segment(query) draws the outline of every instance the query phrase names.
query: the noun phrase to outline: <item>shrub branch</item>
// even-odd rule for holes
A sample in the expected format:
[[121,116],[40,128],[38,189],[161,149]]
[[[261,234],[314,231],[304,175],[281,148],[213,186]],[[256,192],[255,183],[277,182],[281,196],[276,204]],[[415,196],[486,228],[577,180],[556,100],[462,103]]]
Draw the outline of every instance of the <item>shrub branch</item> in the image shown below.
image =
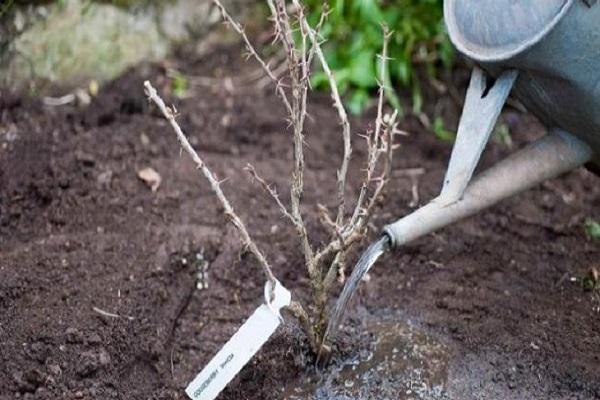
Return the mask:
[[257,259],[264,273],[269,281],[274,284],[276,279],[268,262],[265,257],[249,234],[244,224],[240,218],[235,212],[232,206],[220,187],[220,183],[212,172],[203,161],[191,145],[176,120],[174,110],[166,106],[163,100],[159,96],[155,88],[151,85],[149,81],[145,81],[144,84],[146,94],[151,101],[155,103],[163,115],[169,122],[174,131],[181,146],[190,156],[209,183],[210,187],[223,207],[225,215],[237,229],[240,234],[242,243]]
[[[325,74],[327,76],[335,110],[336,110],[342,126],[343,148],[343,156],[341,166],[337,173],[338,209],[336,220],[336,225],[342,225],[345,212],[345,198],[346,178],[351,157],[352,149],[350,131],[350,125],[346,111],[338,91],[338,86],[335,77],[328,64],[321,47],[317,33],[309,26],[308,22],[303,13],[303,9],[298,0],[293,0],[294,5],[298,8],[300,26],[312,42],[312,49],[317,56]],[[319,21],[319,25],[323,23],[323,18]]]
[[225,22],[227,24],[237,33],[241,36],[245,46],[250,55],[258,62],[267,75],[275,85],[277,93],[290,114],[292,112],[292,108],[281,83],[269,66],[260,56],[248,38],[242,26],[233,19],[219,0],[213,0],[214,3],[220,11]]
[[[298,235],[305,265],[312,289],[313,303],[307,309],[295,300],[289,308],[298,320],[309,338],[313,351],[318,352],[326,323],[329,292],[336,280],[336,275],[343,279],[343,272],[350,249],[366,236],[369,219],[390,177],[392,166],[397,114],[384,115],[385,79],[387,71],[389,32],[384,26],[384,40],[379,71],[379,91],[375,127],[365,135],[367,155],[364,179],[359,190],[354,208],[348,214],[345,198],[348,172],[352,153],[351,127],[334,74],[328,64],[320,42],[319,31],[325,20],[327,12],[326,6],[315,28],[311,27],[299,0],[289,0],[291,4],[286,4],[286,0],[267,0],[274,27],[274,44],[281,44],[285,56],[288,75],[285,79],[288,86],[283,85],[283,79],[279,79],[259,55],[248,38],[242,26],[233,20],[219,0],[213,0],[228,25],[240,35],[248,52],[260,65],[275,86],[277,94],[284,104],[292,133],[293,151],[293,165],[290,183],[290,198],[289,207],[282,202],[275,188],[259,175],[251,164],[245,168],[253,179],[274,201],[279,211],[294,227]],[[336,212],[333,218],[325,206],[318,205],[318,218],[331,235],[330,241],[313,248],[301,209],[304,188],[305,162],[305,124],[312,63],[314,58],[318,60],[328,80],[334,108],[340,123],[343,143],[342,160],[336,175]],[[268,262],[248,233],[242,221],[236,214],[221,189],[218,181],[191,146],[175,120],[174,112],[164,104],[150,83],[145,82],[146,92],[150,99],[155,102],[176,133],[181,145],[190,155],[209,182],[213,191],[225,209],[225,214],[239,231],[243,244],[255,255],[268,280],[275,279]]]

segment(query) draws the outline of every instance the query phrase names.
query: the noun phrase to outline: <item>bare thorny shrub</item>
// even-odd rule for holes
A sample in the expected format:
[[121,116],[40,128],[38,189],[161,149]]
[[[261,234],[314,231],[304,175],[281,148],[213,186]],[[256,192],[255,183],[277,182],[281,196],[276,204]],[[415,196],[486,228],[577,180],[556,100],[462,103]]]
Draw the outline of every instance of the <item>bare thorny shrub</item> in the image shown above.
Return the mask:
[[[251,176],[273,199],[280,212],[290,221],[297,233],[307,272],[311,282],[313,302],[308,308],[295,299],[288,308],[297,317],[309,339],[314,353],[318,352],[326,326],[328,297],[337,277],[343,277],[347,256],[353,245],[366,236],[368,228],[368,222],[390,176],[393,157],[397,112],[384,116],[384,81],[388,61],[387,50],[390,34],[387,28],[383,27],[384,42],[378,72],[380,84],[375,127],[362,136],[366,144],[367,156],[364,178],[353,207],[348,207],[345,197],[348,170],[352,151],[351,128],[347,114],[338,92],[336,80],[326,61],[321,48],[320,27],[326,17],[325,12],[316,28],[310,26],[299,0],[291,0],[290,4],[283,0],[267,0],[275,29],[274,42],[281,45],[286,55],[287,77],[279,79],[254,48],[241,25],[235,22],[218,0],[212,0],[221,12],[225,22],[241,36],[249,56],[257,61],[275,86],[277,95],[281,99],[288,115],[290,128],[293,132],[294,160],[289,205],[285,204],[279,197],[275,189],[249,164],[246,169]],[[337,175],[337,206],[333,216],[327,206],[317,205],[319,220],[330,234],[330,242],[317,247],[311,242],[301,208],[304,186],[305,163],[304,158],[305,131],[304,127],[307,114],[307,98],[310,87],[311,67],[316,57],[328,78],[334,107],[339,118],[343,143],[343,156]],[[175,110],[166,106],[149,82],[145,82],[146,94],[159,108],[174,130],[182,147],[191,157],[207,180],[224,209],[225,215],[239,232],[241,242],[257,259],[268,280],[274,283],[276,279],[269,262],[252,238],[241,219],[235,212],[221,188],[220,182],[190,144],[176,121]]]

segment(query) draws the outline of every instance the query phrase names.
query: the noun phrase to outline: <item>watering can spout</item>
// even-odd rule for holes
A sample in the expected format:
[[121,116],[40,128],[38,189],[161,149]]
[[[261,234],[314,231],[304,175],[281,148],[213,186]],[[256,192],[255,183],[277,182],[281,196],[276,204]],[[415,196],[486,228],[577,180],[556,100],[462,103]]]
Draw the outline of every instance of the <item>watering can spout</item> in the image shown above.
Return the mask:
[[505,102],[518,77],[517,70],[506,70],[493,80],[482,70],[475,66],[467,92],[464,109],[460,121],[456,140],[445,177],[441,194],[428,204],[411,214],[384,228],[384,232],[389,236],[392,247],[401,245],[480,211],[495,204],[500,201],[549,179],[581,166],[592,159],[593,152],[590,146],[576,137],[559,129],[553,129],[550,133],[504,160],[471,181],[472,176]]
[[475,178],[466,188],[460,199],[448,205],[440,196],[413,213],[384,228],[384,232],[388,235],[392,246],[397,247],[472,215],[493,205],[506,198],[530,188],[546,180],[559,176],[584,164],[592,159],[593,151],[587,144],[572,135],[557,129],[510,156]]

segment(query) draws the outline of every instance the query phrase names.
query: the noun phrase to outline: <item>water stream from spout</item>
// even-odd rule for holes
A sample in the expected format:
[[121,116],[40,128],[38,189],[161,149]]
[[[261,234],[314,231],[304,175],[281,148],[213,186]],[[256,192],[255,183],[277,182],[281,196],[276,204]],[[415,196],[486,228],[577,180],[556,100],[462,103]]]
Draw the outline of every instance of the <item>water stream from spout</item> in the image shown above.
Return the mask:
[[384,235],[377,241],[370,245],[367,249],[361,256],[345,285],[330,317],[329,322],[324,335],[317,361],[318,366],[322,366],[327,363],[330,355],[331,345],[334,341],[338,330],[344,316],[348,303],[356,291],[363,277],[370,269],[381,255],[386,251],[390,249],[390,240],[388,236]]

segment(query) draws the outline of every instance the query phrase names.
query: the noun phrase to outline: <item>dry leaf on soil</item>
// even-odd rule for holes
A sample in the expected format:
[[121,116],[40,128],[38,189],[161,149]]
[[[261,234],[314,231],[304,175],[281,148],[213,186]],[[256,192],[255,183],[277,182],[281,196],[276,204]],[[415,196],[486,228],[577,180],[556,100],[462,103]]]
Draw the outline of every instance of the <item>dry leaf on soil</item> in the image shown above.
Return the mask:
[[162,179],[158,172],[151,167],[147,167],[138,171],[138,178],[140,179],[150,187],[153,192],[157,190],[161,183]]

